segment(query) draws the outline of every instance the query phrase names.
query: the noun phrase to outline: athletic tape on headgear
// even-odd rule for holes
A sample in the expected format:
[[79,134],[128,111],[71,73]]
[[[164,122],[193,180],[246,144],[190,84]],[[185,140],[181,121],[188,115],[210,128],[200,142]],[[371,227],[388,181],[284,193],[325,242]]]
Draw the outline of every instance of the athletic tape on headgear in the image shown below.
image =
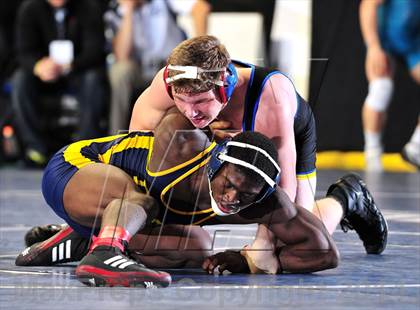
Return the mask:
[[[223,68],[209,69],[205,69],[195,66],[189,66],[167,65],[164,70],[163,77],[165,85],[167,91],[169,96],[173,99],[172,93],[172,89],[171,84],[176,81],[182,79],[200,79],[200,73],[222,72],[221,79],[213,82],[215,84],[221,99],[222,103],[227,103],[230,99],[237,83],[238,78],[236,70],[232,62],[228,64],[227,69]],[[169,78],[169,70],[178,71],[181,72]]]
[[[252,170],[262,177],[266,181],[265,185],[261,191],[255,203],[257,203],[269,196],[269,195],[275,191],[277,183],[279,182],[281,170],[277,163],[265,150],[254,145],[241,142],[233,141],[226,141],[215,148],[213,152],[207,167],[207,173],[210,182],[214,178],[217,173],[226,162],[245,167]],[[266,157],[272,163],[274,167],[277,172],[275,176],[273,177],[268,176],[266,173],[254,165],[237,158],[227,155],[229,146],[230,148],[231,146],[243,148],[248,148],[257,151],[258,155],[262,155]]]

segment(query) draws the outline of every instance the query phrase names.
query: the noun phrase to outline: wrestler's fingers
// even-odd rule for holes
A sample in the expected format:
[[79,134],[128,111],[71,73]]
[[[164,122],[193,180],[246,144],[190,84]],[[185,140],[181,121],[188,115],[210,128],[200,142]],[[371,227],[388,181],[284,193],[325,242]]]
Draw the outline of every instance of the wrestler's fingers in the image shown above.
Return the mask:
[[210,258],[206,258],[203,263],[202,265],[202,269],[206,271],[207,273],[211,267],[212,263],[212,259]]
[[228,264],[226,263],[224,263],[220,265],[218,269],[220,274],[223,274],[224,271],[227,270]]
[[213,130],[213,135],[216,142],[221,142],[225,140],[233,138],[237,133],[238,132],[229,132],[221,130],[215,130],[214,132]]
[[211,261],[207,258],[203,261],[202,265],[202,269],[205,270],[207,270],[208,266],[210,262]]
[[218,265],[218,260],[215,258],[208,258],[204,261],[203,265],[203,269],[208,273],[211,274],[215,271],[214,270]]
[[214,269],[219,265],[218,259],[217,258],[213,258],[212,260],[211,258],[211,263],[209,265],[209,273],[212,273],[210,274],[214,273]]
[[231,122],[227,121],[220,120],[216,120],[209,124],[209,125],[212,130],[221,129],[227,129],[231,127]]

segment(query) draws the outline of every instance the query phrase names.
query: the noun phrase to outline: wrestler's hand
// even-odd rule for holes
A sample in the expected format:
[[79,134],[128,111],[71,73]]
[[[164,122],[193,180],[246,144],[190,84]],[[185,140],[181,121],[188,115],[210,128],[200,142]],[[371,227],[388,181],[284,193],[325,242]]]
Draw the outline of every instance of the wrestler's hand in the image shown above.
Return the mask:
[[250,271],[246,259],[237,251],[226,250],[226,251],[218,253],[207,258],[205,260],[202,265],[202,267],[208,274],[213,274],[217,266],[221,275],[225,270],[227,270],[233,273],[249,273]]
[[213,136],[213,140],[217,141],[215,142],[220,142],[224,140],[229,139],[235,136],[235,135],[239,133],[239,131],[230,129],[231,123],[228,121],[218,120],[214,120],[209,126]]

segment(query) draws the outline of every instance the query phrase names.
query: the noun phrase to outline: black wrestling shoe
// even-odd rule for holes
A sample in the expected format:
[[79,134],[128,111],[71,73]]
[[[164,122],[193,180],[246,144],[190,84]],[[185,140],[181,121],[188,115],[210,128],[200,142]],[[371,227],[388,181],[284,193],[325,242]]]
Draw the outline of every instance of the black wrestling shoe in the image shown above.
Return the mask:
[[83,237],[78,234],[71,228],[67,226],[68,227],[62,229],[52,237],[42,242],[38,242],[27,248],[19,254],[15,261],[16,266],[48,266],[77,261],[81,260],[88,252],[89,239]]
[[68,227],[67,226],[67,225],[50,224],[48,225],[36,226],[32,228],[26,233],[24,238],[26,246],[29,247],[36,243],[44,241],[48,239],[53,236],[61,230]]
[[368,190],[363,180],[357,174],[348,174],[339,179],[338,181],[330,186],[327,192],[327,196],[332,196],[338,200],[342,204],[344,211],[343,219],[340,223],[344,233],[353,228],[357,233],[363,242],[365,249],[368,254],[379,254],[383,252],[387,243],[387,236],[388,232],[387,223],[380,210],[376,205],[372,196]]
[[162,287],[167,287],[171,282],[171,276],[167,273],[146,268],[145,266],[130,259],[122,253],[119,248],[107,246],[97,246],[93,251],[83,258],[76,270],[76,275],[79,281],[89,286],[108,286],[143,287],[147,288]]

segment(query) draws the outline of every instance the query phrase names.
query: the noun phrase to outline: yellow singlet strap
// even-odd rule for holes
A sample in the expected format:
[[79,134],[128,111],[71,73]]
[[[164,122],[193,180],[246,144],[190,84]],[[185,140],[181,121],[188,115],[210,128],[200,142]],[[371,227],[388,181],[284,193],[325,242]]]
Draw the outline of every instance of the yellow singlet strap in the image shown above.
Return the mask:
[[[199,164],[195,166],[180,176],[164,188],[161,193],[160,198],[162,202],[165,206],[167,208],[171,211],[177,214],[184,215],[192,215],[207,214],[213,212],[211,208],[203,210],[195,211],[183,211],[175,209],[169,206],[169,205],[164,199],[165,194],[173,187],[180,182],[189,176],[208,163],[210,159],[210,156],[203,161]],[[188,161],[188,164],[201,158],[211,151],[217,144],[214,141],[206,150],[202,152],[192,159]],[[180,167],[186,166],[186,162],[182,164],[175,167]]]
[[162,202],[165,206],[167,208],[173,212],[182,215],[193,215],[204,214],[212,212],[211,208],[205,210],[195,211],[183,211],[175,209],[169,206],[164,200],[164,196],[170,189],[190,175],[195,172],[202,167],[207,164],[210,159],[211,158],[208,158],[202,162],[185,173],[166,186],[161,193],[160,198]]

